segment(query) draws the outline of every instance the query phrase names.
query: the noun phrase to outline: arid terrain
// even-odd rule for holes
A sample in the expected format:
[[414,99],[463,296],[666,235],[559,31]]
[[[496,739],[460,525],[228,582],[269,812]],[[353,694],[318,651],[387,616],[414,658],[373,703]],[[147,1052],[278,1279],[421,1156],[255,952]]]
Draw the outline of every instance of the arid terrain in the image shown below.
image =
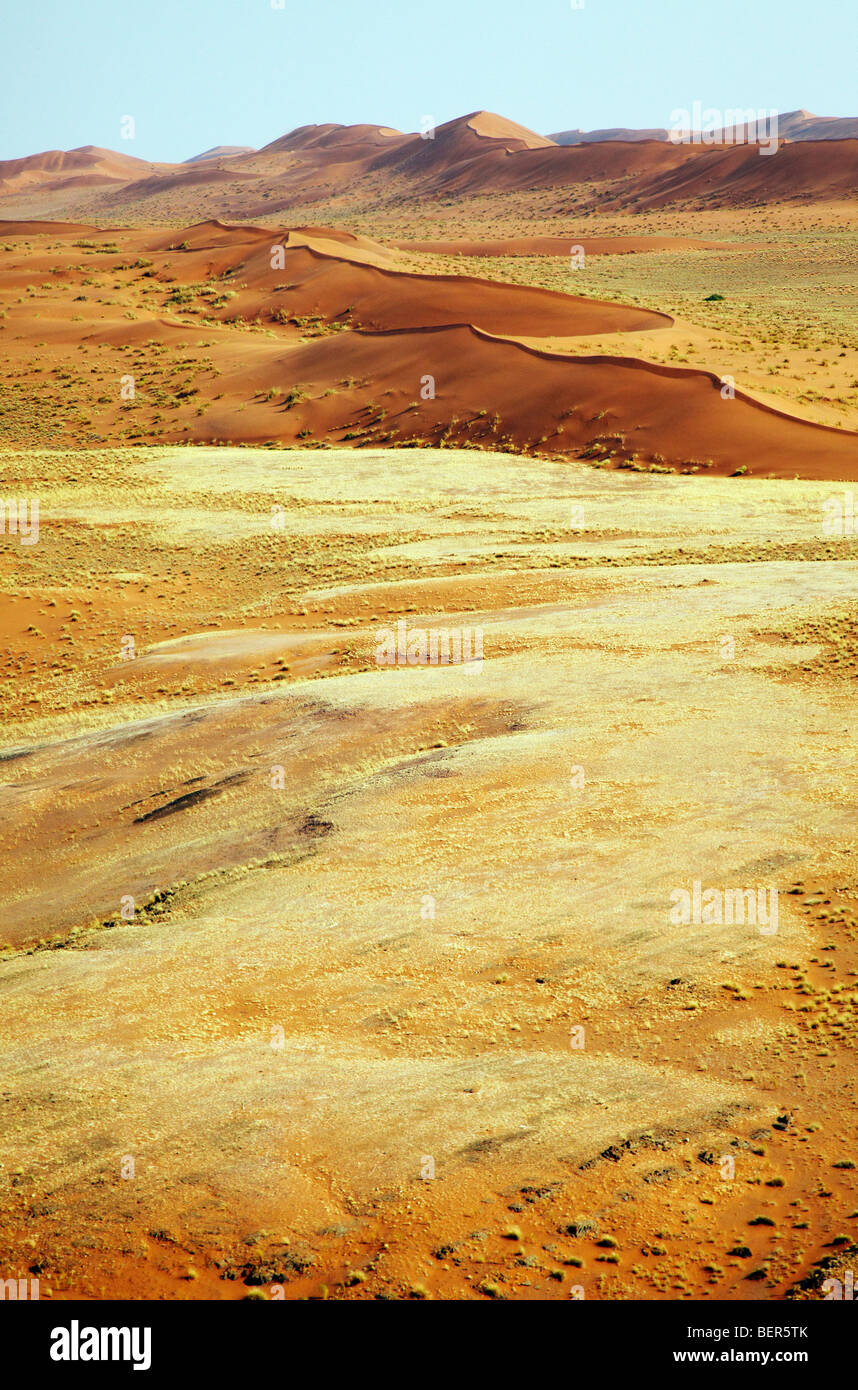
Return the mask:
[[[38,535],[0,535],[3,739],[0,748],[0,976],[5,1122],[0,1131],[0,1268],[62,1298],[807,1299],[853,1264],[858,1251],[856,734],[850,718],[858,663],[854,486],[858,478],[858,139],[821,137],[803,118],[775,155],[630,138],[560,144],[484,112],[441,126],[430,140],[380,127],[306,127],[266,146],[161,166],[90,148],[0,163],[0,495],[38,506]],[[746,916],[676,914],[683,894],[742,892]],[[441,630],[479,641],[480,660],[438,663],[425,655]]]

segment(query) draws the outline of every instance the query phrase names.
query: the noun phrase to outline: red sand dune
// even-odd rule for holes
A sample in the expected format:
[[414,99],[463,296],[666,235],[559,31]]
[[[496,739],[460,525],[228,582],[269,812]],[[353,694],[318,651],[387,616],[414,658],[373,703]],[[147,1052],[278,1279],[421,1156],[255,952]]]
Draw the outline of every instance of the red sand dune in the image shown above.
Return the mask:
[[182,229],[162,233],[157,239],[146,242],[147,249],[154,252],[160,251],[164,252],[188,247],[192,252],[223,247],[234,248],[248,243],[271,242],[275,235],[271,230],[248,224],[226,224],[214,218]]
[[[475,138],[466,139],[459,130],[453,129],[448,137],[428,153],[415,144],[411,148],[407,171],[424,189],[435,192],[468,193],[556,187],[575,182],[602,182],[650,175],[691,157],[690,148],[655,143],[609,144],[596,146],[562,147],[551,144],[511,150],[500,144]],[[386,157],[385,166],[405,165],[404,153]]]
[[368,152],[375,152],[388,147],[390,143],[398,144],[413,138],[392,128],[368,124],[344,125],[329,123],[299,127],[265,146],[259,153],[307,150],[332,152],[339,157],[347,149],[351,150],[354,158],[362,158]]
[[[269,231],[205,224],[174,234],[173,245],[187,243],[191,250],[170,256],[165,272],[195,278],[203,268],[197,261],[219,248],[235,258],[237,293],[221,317],[279,315],[277,321],[315,316],[322,322],[344,321],[363,330],[328,335],[289,347],[260,345],[251,364],[233,363],[228,397],[191,428],[196,439],[295,439],[304,430],[315,438],[338,433],[365,442],[410,439],[435,442],[442,438],[576,455],[598,443],[618,461],[706,467],[721,473],[740,469],[773,475],[845,478],[858,476],[858,435],[814,425],[773,410],[740,393],[724,400],[719,379],[706,372],[650,365],[628,357],[572,357],[537,350],[513,339],[657,326],[670,320],[648,312],[545,291],[465,277],[420,276],[356,260],[356,240],[344,232],[325,242],[323,228],[305,228],[315,245],[290,245],[291,233],[279,234],[272,244],[283,246],[283,269],[271,271]],[[297,404],[259,402],[236,417],[233,399],[300,387]],[[434,379],[435,398],[422,401],[419,388],[428,375]]]
[[25,237],[49,235],[64,236],[72,235],[89,237],[103,235],[101,229],[91,225],[71,222],[31,220],[20,221],[0,219],[0,237]]
[[[797,199],[822,201],[843,198],[854,198],[858,192],[858,139],[783,143],[775,155],[763,156],[755,146],[677,147],[696,150],[697,158],[682,162],[647,181],[639,180],[635,190],[635,205],[642,208],[655,208],[679,201],[731,206],[760,201],[777,202]],[[621,199],[605,205],[619,207]]]
[[[579,208],[645,210],[678,201],[721,207],[767,201],[855,198],[858,187],[858,139],[783,142],[775,155],[763,155],[757,145],[695,145],[656,140],[609,141],[563,146],[492,113],[479,112],[443,124],[432,132],[406,134],[375,125],[328,125],[300,127],[257,151],[179,165],[152,164],[94,147],[68,152],[54,151],[0,164],[0,196],[29,214],[40,194],[51,192],[51,212],[56,212],[57,191],[69,186],[63,209],[82,220],[112,209],[130,210],[159,197],[171,219],[191,210],[233,208],[239,217],[278,213],[298,203],[333,197],[384,200],[575,188]],[[71,187],[76,180],[93,189],[88,199]]]
[[343,230],[317,225],[302,225],[290,229],[289,238],[293,242],[298,238],[304,237],[314,241],[335,242],[355,251],[364,251],[385,259],[390,258],[390,247],[370,238]]
[[[645,464],[653,460],[680,466],[695,463],[721,474],[744,468],[755,474],[845,479],[858,477],[858,435],[830,429],[785,416],[737,392],[736,399],[722,399],[720,380],[706,372],[656,366],[625,357],[570,358],[498,339],[469,325],[382,333],[354,332],[305,343],[237,373],[233,383],[241,393],[302,385],[309,399],[288,410],[276,406],[243,413],[240,428],[259,430],[254,434],[230,434],[236,420],[211,410],[195,438],[274,438],[309,428],[316,439],[328,431],[364,429],[382,400],[386,411],[375,443],[390,438],[496,446],[500,441],[553,454],[577,454],[599,440],[614,448],[617,459],[636,455]],[[428,374],[434,378],[436,399],[420,400],[420,385]],[[345,396],[334,388],[348,377],[363,385]]]
[[48,151],[14,160],[0,161],[0,196],[30,192],[40,189],[49,190],[60,188],[67,184],[94,185],[106,183],[127,183],[140,178],[143,173],[165,173],[175,166],[153,163],[107,149],[91,146],[85,146],[69,151]]
[[[640,330],[669,326],[674,320],[656,312],[529,287],[504,285],[469,277],[421,275],[392,270],[349,257],[348,247],[332,240],[325,251],[302,245],[290,246],[286,235],[264,231],[251,246],[251,231],[244,230],[244,245],[233,263],[241,268],[229,283],[236,293],[228,305],[214,311],[220,318],[288,317],[317,315],[327,321],[342,320],[371,329],[392,329],[474,323],[492,333],[537,337],[557,337]],[[190,244],[181,267],[184,279],[202,278],[213,266],[210,252],[214,244],[204,226],[175,233],[168,245]],[[272,270],[271,251],[276,244],[284,247],[284,268]],[[229,261],[217,261],[217,274],[222,274]],[[149,249],[164,250],[163,238]],[[175,275],[177,265],[171,260],[169,274]]]
[[[402,440],[466,442],[574,455],[600,444],[614,461],[696,466],[721,473],[744,469],[756,474],[842,478],[858,477],[858,435],[807,423],[763,405],[740,392],[725,400],[718,377],[702,371],[652,365],[624,356],[573,357],[542,351],[515,339],[657,327],[671,320],[649,312],[547,291],[464,277],[420,276],[357,260],[357,239],[344,232],[324,241],[325,228],[304,228],[314,245],[291,245],[292,232],[276,233],[252,227],[228,228],[214,222],[174,233],[170,245],[189,245],[185,253],[170,252],[161,273],[196,280],[217,251],[235,267],[236,297],[218,313],[223,318],[279,315],[275,322],[316,316],[322,324],[346,321],[354,331],[333,333],[291,346],[263,343],[244,362],[233,357],[227,393],[191,431],[195,439],[294,440],[305,430],[314,438],[337,435],[372,443]],[[252,410],[235,411],[235,399],[301,387],[296,404],[255,402]],[[283,269],[271,271],[271,244],[283,246]],[[435,398],[423,401],[419,389],[427,376],[434,378]]]
[[[346,130],[329,129],[324,146],[304,144],[291,148],[295,161],[288,169],[271,170],[273,195],[313,196],[356,191],[363,179],[375,196],[389,186],[404,193],[472,195],[515,190],[524,191],[579,185],[593,186],[593,206],[611,210],[629,206],[642,209],[678,200],[699,200],[728,205],[769,199],[854,197],[858,188],[858,140],[782,144],[775,155],[763,156],[757,146],[676,145],[659,142],[611,142],[561,147],[537,138],[482,134],[465,118],[438,128],[432,141],[415,135],[355,142]],[[259,176],[266,174],[265,150],[251,164],[241,163]]]
[[656,142],[609,143],[521,150],[511,155],[494,148],[467,163],[431,173],[424,181],[430,189],[462,194],[558,187],[569,184],[616,184],[616,190],[602,195],[597,202],[604,210],[632,204],[637,208],[655,207],[673,201],[705,198],[708,202],[730,204],[762,199],[854,197],[858,188],[858,140],[782,144],[777,153],[765,157],[756,146],[673,145]]
[[[665,466],[850,480],[858,479],[858,435],[805,423],[741,395],[724,400],[718,379],[703,371],[649,365],[626,356],[577,357],[539,350],[517,339],[657,328],[672,321],[650,311],[468,277],[415,275],[374,263],[373,254],[347,233],[326,237],[324,227],[286,231],[208,222],[157,236],[137,230],[101,233],[118,243],[117,273],[136,270],[120,263],[145,252],[154,263],[146,272],[145,313],[105,312],[101,289],[83,295],[85,267],[61,264],[66,247],[46,258],[35,247],[3,279],[17,319],[9,347],[26,370],[33,347],[39,364],[69,362],[83,343],[116,367],[115,347],[156,342],[175,352],[198,345],[202,321],[218,316],[224,327],[203,344],[211,359],[194,378],[193,398],[158,435],[161,440],[375,443],[415,442],[536,451],[554,457],[583,457],[623,466]],[[61,270],[68,298],[52,297],[51,315],[18,313],[18,294],[48,260]],[[88,403],[102,439],[123,428],[121,408],[99,410]],[[245,331],[254,318],[270,324],[269,334]],[[271,268],[271,250],[282,246],[282,268]],[[192,290],[187,298],[173,296],[184,283]],[[145,384],[136,405],[146,410]],[[425,400],[427,378],[435,383]]]
[[508,149],[527,148],[546,148],[554,145],[554,141],[549,137],[539,135],[515,122],[491,112],[480,110],[462,118],[455,120],[440,128],[441,130],[466,127],[480,138],[502,142]]
[[525,153],[531,155],[556,153],[558,149],[551,141],[501,117],[485,112],[475,112],[468,116],[455,119],[436,128],[430,138],[428,132],[410,136],[385,151],[372,162],[372,170],[403,176],[433,189],[451,179],[466,179],[471,170],[494,168],[496,164]]

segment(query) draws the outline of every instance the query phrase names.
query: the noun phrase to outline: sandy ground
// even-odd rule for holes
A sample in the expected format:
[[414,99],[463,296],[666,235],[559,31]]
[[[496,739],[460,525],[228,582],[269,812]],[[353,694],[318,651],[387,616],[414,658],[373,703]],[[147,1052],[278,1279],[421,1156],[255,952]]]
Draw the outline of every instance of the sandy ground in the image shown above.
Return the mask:
[[[856,1253],[854,1012],[858,996],[853,709],[855,538],[823,533],[823,503],[845,490],[828,482],[633,474],[489,452],[166,448],[3,454],[7,489],[41,497],[39,544],[3,538],[4,728],[0,814],[5,1125],[0,1139],[3,1269],[35,1272],[53,1297],[286,1297],[725,1298],[807,1296]],[[703,889],[778,889],[777,932],[750,923],[671,921],[672,893]],[[379,633],[479,628],[480,665],[378,665]]]

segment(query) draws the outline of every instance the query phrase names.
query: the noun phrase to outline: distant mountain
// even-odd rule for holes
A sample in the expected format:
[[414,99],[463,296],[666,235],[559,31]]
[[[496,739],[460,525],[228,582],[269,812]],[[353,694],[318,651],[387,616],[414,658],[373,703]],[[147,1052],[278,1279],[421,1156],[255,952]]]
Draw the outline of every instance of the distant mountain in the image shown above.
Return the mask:
[[361,158],[366,151],[385,155],[407,148],[410,152],[442,150],[466,157],[483,151],[491,145],[508,150],[545,148],[553,146],[553,141],[503,117],[484,111],[478,111],[417,133],[409,134],[384,126],[366,125],[315,125],[301,127],[266,145],[259,153],[302,151],[324,152],[326,158],[332,153],[338,157]]
[[360,151],[366,148],[383,148],[388,140],[398,144],[410,138],[401,132],[391,128],[369,124],[346,125],[329,123],[327,124],[302,126],[270,142],[260,150],[260,154],[306,150],[344,152],[349,150]]
[[[858,138],[858,118],[829,118],[816,116],[802,109],[778,115],[778,133],[780,138],[792,141],[807,140],[826,140]],[[553,134],[549,138],[557,145],[566,146],[593,143],[613,142],[668,141],[671,133],[667,128],[637,129],[621,128],[609,128],[595,131],[570,130]],[[731,143],[748,139],[749,126],[732,126],[714,133],[720,142]],[[749,130],[752,136],[755,132],[753,123]],[[768,133],[763,129],[760,134]]]
[[783,137],[793,141],[804,140],[828,140],[858,138],[858,117],[830,118],[816,116],[804,110],[800,110],[779,115],[779,132]]
[[219,145],[186,160],[185,164],[194,164],[206,161],[254,153],[253,147],[243,146],[237,146]]
[[602,130],[585,131],[578,129],[555,133],[548,137],[558,146],[569,146],[594,143],[615,142],[666,141],[668,137],[668,129],[647,129],[609,128]]
[[68,151],[51,150],[13,160],[0,161],[0,196],[38,191],[59,190],[66,186],[93,187],[127,182],[175,167],[167,164],[156,164],[110,150],[89,145]]

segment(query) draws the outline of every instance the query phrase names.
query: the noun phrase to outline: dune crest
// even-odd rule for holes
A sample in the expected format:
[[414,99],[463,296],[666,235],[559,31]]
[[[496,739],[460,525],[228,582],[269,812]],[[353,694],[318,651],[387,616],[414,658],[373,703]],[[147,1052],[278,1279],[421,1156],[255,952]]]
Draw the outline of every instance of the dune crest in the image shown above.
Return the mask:
[[525,127],[494,113],[479,110],[464,119],[468,127],[483,138],[523,145],[526,148],[550,148],[554,143],[550,138],[539,135]]

